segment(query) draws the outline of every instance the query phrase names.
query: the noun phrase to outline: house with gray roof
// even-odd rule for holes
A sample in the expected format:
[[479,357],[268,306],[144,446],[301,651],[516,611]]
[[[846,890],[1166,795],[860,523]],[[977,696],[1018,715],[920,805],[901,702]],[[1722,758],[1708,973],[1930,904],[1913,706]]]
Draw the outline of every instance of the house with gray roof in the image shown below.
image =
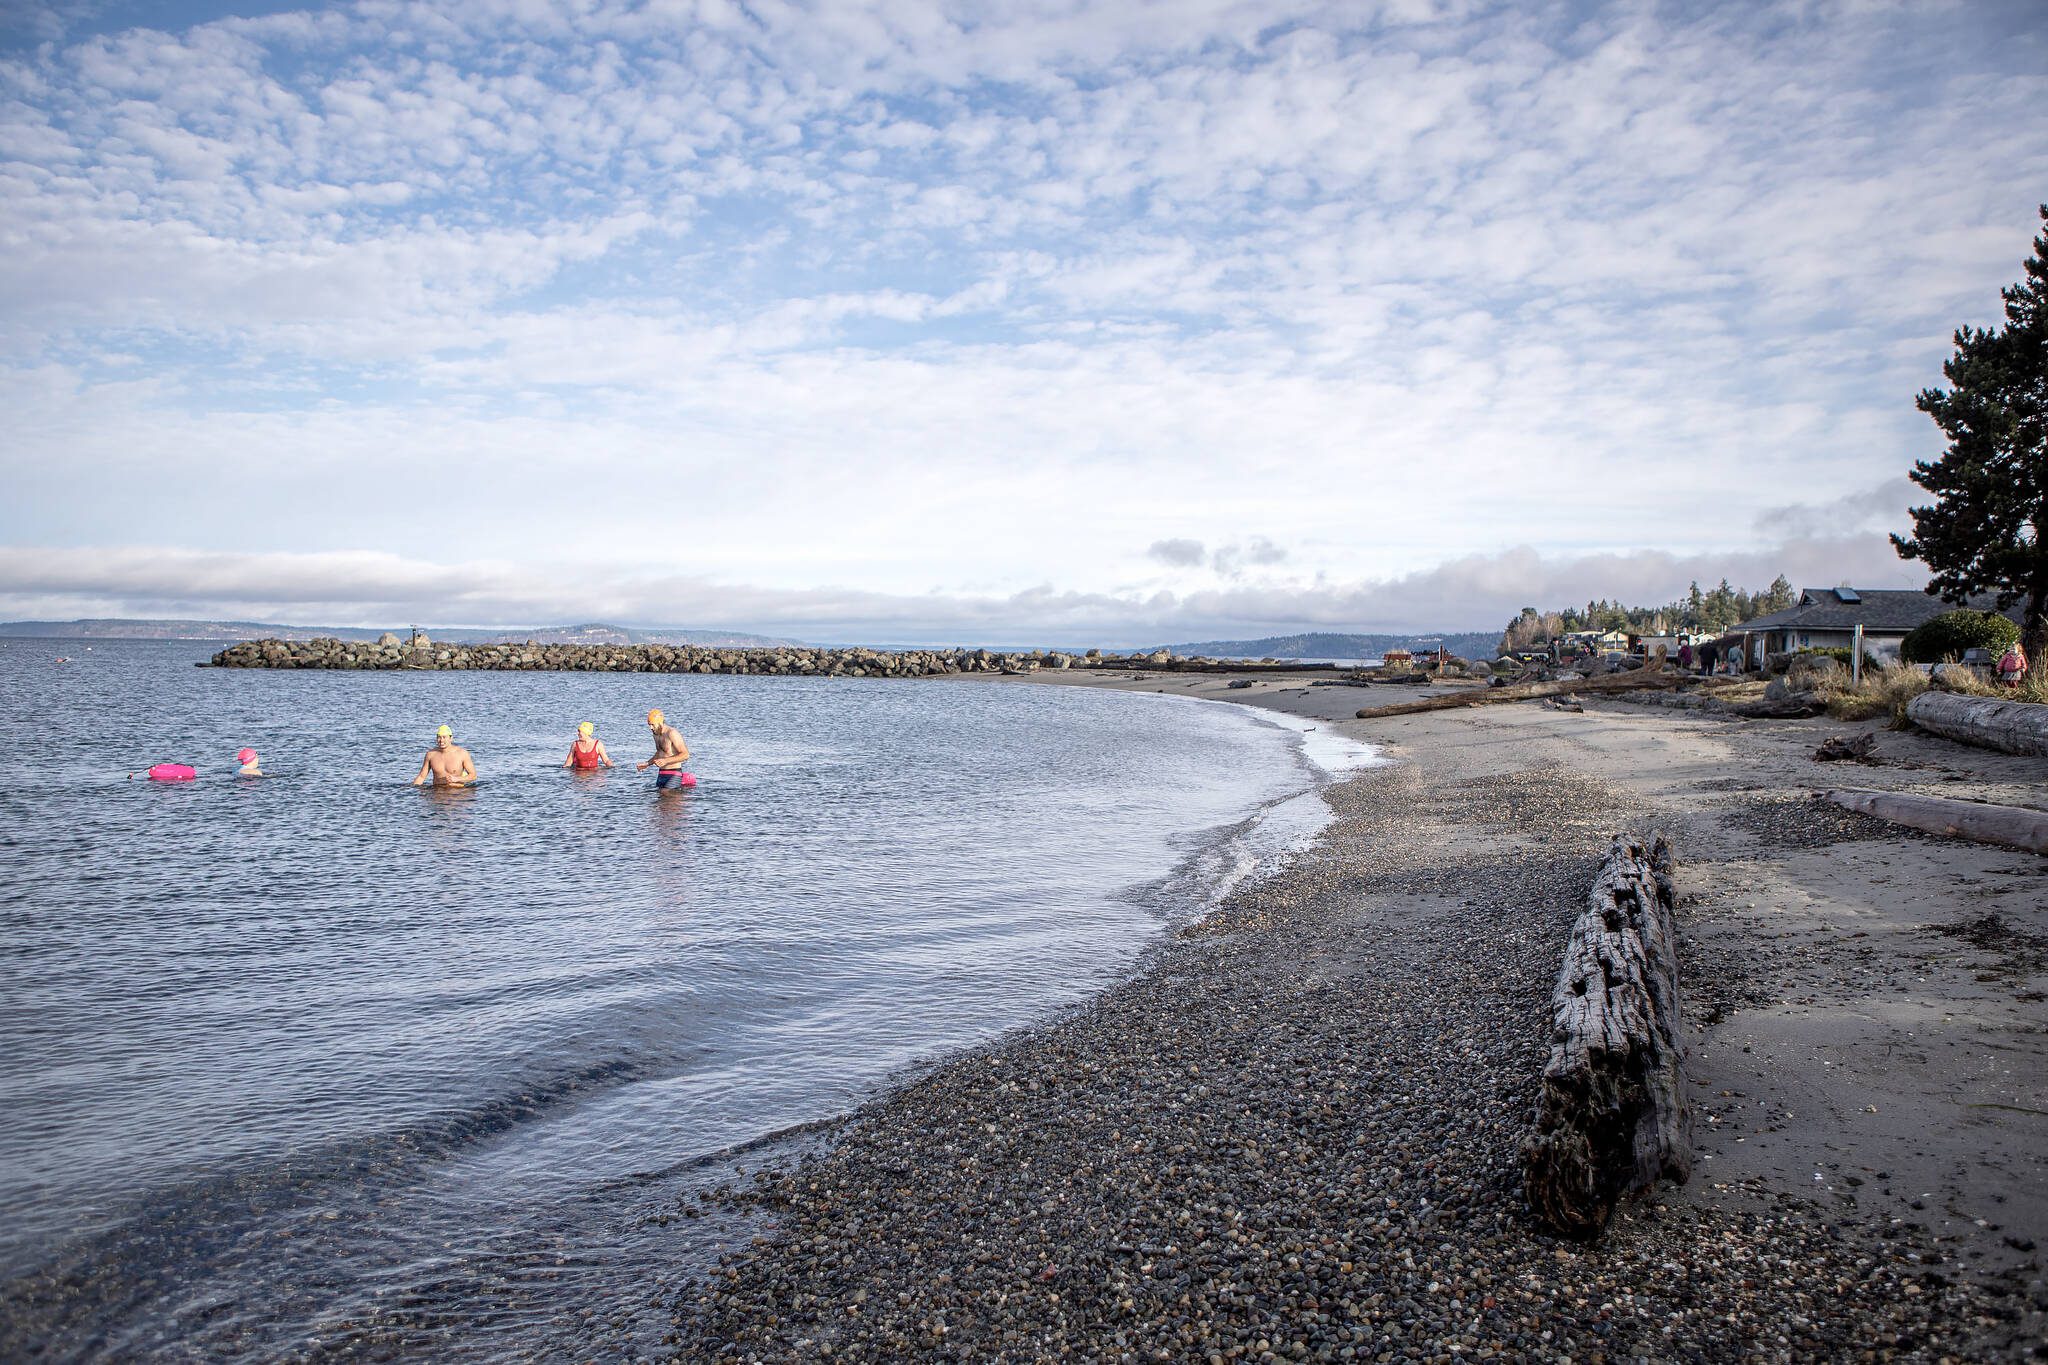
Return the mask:
[[[1862,627],[1864,653],[1896,660],[1900,642],[1909,631],[1957,607],[1920,590],[1839,588],[1802,589],[1794,606],[1735,626],[1730,635],[1741,636],[1748,658],[1807,649],[1851,648],[1857,626]],[[1994,610],[1995,597],[1986,593],[1965,604],[1976,610]]]

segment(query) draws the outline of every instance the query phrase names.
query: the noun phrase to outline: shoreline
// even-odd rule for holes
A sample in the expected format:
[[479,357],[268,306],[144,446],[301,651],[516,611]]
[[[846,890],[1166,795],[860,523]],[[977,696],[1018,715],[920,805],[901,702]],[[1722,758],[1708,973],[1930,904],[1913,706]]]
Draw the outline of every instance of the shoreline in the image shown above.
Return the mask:
[[[1134,976],[1046,1022],[941,1062],[856,1110],[831,1142],[726,1199],[770,1219],[763,1234],[678,1305],[676,1344],[684,1359],[1032,1359],[1070,1349],[1135,1359],[1381,1358],[1726,1353],[1747,1339],[1771,1356],[2013,1354],[2039,1337],[2048,1303],[2037,1244],[2048,1235],[2048,1032],[2040,999],[2048,932],[2037,857],[1908,834],[1803,799],[1838,776],[1804,756],[1821,735],[1874,728],[1826,722],[1732,724],[1596,703],[1576,715],[1523,705],[1363,722],[1349,719],[1362,689],[1212,676],[1121,679],[1090,672],[1002,680],[1174,693],[1286,711],[1379,747],[1398,763],[1341,778],[1324,792],[1337,816],[1313,845],[1147,955]],[[1536,1233],[1521,1208],[1513,1161],[1542,1064],[1549,984],[1599,846],[1616,830],[1657,824],[1675,835],[1698,1169],[1690,1186],[1657,1190],[1590,1250]],[[1858,783],[2026,799],[2048,765],[1880,731],[1887,767],[1857,772]]]

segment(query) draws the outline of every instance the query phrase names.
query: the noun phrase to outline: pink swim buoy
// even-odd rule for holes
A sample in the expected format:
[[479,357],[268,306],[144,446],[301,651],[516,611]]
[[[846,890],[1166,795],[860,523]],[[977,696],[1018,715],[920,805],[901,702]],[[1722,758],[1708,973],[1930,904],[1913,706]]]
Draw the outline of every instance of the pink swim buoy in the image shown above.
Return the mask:
[[655,784],[658,790],[669,790],[696,787],[697,779],[694,774],[686,771],[668,770],[657,770]]
[[195,780],[197,775],[196,770],[189,765],[166,763],[151,766],[146,773],[151,781],[166,782],[187,782]]

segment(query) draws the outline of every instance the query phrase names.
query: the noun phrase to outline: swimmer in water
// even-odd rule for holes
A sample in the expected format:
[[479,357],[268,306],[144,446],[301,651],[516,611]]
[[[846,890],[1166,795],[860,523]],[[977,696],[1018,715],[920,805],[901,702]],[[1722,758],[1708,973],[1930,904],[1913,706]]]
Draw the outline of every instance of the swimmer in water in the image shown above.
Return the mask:
[[451,728],[442,724],[436,731],[436,746],[424,755],[420,768],[411,785],[420,787],[431,776],[435,787],[465,787],[477,781],[471,753],[453,742]]
[[586,721],[578,725],[578,736],[572,743],[562,766],[582,770],[614,767],[602,742],[594,737],[594,724]]
[[266,775],[260,769],[258,753],[254,749],[245,747],[237,753],[236,760],[240,765],[237,776],[264,777]]
[[689,785],[682,780],[689,776],[682,767],[689,757],[689,749],[682,736],[666,722],[663,711],[656,709],[648,712],[647,723],[655,743],[655,752],[651,759],[637,765],[636,771],[652,767],[656,769],[656,787],[666,789]]

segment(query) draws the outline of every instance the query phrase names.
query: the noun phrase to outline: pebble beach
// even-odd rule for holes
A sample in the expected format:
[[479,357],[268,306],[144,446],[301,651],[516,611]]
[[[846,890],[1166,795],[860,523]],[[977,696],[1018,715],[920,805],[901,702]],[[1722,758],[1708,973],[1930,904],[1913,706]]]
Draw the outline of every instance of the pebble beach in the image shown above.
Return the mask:
[[[1515,708],[1341,726],[1399,759],[1329,790],[1336,820],[1310,849],[1155,949],[1135,976],[1044,1024],[931,1066],[848,1117],[825,1142],[687,1210],[755,1229],[677,1300],[672,1346],[683,1360],[1782,1360],[2023,1358],[2037,1346],[2045,1297],[2035,1247],[2043,1195],[2039,1160],[2003,1169],[1964,1142],[1921,1157],[1982,1168],[1947,1194],[1949,1208],[1996,1197],[2005,1222],[1915,1214],[1916,1156],[1878,1136],[1858,1145],[1825,1105],[1792,1104],[1809,1061],[1768,1059],[1740,1030],[1834,989],[1873,992],[1865,941],[1832,962],[1784,949],[1785,926],[1761,936],[1721,891],[1732,859],[1891,855],[1893,830],[1727,777],[1725,763],[1658,763],[1651,783],[1617,753],[1670,749],[1674,724],[1708,747],[1735,742],[1705,721]],[[1628,1206],[1593,1246],[1547,1236],[1526,1212],[1515,1163],[1545,1056],[1548,998],[1564,937],[1611,834],[1656,826],[1677,842],[1693,1093],[1703,1156],[1693,1181]],[[1232,696],[1337,721],[1357,693],[1263,683]],[[2040,1124],[2018,1104],[1980,1141],[1984,1152],[2007,1151]],[[2046,1075],[2036,1028],[2019,1063],[2028,1087]],[[1900,950],[1955,944],[1899,926]],[[1997,999],[2040,1016],[2024,979]],[[2001,867],[2023,855],[1971,852]]]

